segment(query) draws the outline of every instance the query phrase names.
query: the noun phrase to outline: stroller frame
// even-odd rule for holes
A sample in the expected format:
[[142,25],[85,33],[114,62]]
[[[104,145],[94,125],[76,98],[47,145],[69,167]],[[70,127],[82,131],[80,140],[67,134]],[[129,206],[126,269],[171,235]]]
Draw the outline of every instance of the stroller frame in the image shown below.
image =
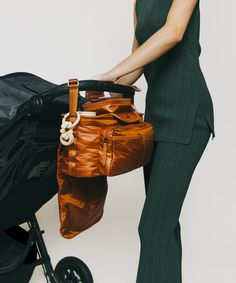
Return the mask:
[[[82,260],[76,257],[68,256],[63,258],[59,261],[54,270],[42,235],[46,232],[40,229],[35,213],[27,222],[29,228],[29,232],[31,235],[31,241],[28,242],[28,250],[32,245],[36,244],[37,248],[37,253],[39,257],[34,263],[34,266],[42,265],[45,277],[48,283],[61,283],[65,282],[82,283],[94,283],[93,278],[89,268]],[[66,282],[64,280],[66,276]]]
[[56,274],[53,269],[51,262],[51,260],[46,247],[42,234],[46,233],[45,232],[45,231],[40,229],[37,219],[35,215],[31,216],[33,217],[26,223],[28,224],[30,233],[32,233],[32,240],[30,244],[33,245],[34,243],[37,245],[38,251],[39,259],[36,260],[35,265],[35,266],[42,265],[47,282],[54,283],[60,283],[58,279],[57,278]]

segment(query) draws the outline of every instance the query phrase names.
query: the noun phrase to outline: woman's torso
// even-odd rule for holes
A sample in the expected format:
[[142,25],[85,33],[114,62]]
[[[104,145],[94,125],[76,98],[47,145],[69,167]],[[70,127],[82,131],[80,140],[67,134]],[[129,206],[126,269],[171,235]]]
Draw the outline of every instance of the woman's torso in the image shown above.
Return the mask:
[[[193,123],[197,106],[200,103],[212,133],[215,137],[214,122],[214,113],[212,100],[205,80],[199,64],[199,58],[201,51],[201,47],[199,41],[200,19],[199,0],[192,15],[182,41],[156,60],[144,66],[144,75],[148,86],[146,98],[145,120],[150,121],[154,124],[155,141],[172,141],[184,143],[189,143],[191,140]],[[135,32],[138,41],[140,45],[146,41],[151,35],[164,25],[169,10],[172,3],[172,0],[136,0],[136,6],[137,24]]]

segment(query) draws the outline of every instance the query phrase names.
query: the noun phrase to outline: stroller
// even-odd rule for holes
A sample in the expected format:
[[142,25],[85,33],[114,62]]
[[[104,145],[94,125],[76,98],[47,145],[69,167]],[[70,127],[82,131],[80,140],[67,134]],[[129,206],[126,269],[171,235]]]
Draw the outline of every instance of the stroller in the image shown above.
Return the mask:
[[[16,72],[0,77],[0,216],[0,283],[28,283],[36,266],[42,265],[47,282],[54,283],[73,283],[77,282],[84,283],[93,283],[93,277],[88,267],[81,259],[70,256],[61,259],[53,270],[53,268],[42,235],[45,231],[41,231],[35,215],[36,212],[58,192],[58,186],[56,176],[56,164],[61,122],[61,114],[67,112],[69,103],[68,94],[68,84],[56,85],[33,74],[24,72]],[[133,100],[134,89],[128,86],[93,80],[83,80],[78,82],[80,90],[91,90],[117,92],[122,93]],[[82,104],[88,100],[80,95],[78,99],[79,111]],[[27,222],[29,229],[25,230],[20,225]],[[50,120],[46,114],[50,112]]]

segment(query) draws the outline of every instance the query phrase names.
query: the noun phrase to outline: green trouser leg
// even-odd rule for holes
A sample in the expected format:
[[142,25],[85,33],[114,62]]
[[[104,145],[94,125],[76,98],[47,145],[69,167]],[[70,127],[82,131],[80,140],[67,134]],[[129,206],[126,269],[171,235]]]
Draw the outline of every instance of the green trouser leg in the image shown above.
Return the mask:
[[162,141],[155,143],[152,159],[147,165],[143,167],[145,184],[146,196],[138,228],[141,246],[139,262],[136,283],[182,283],[181,264],[182,257],[181,234],[179,219],[182,206],[194,171],[205,149],[210,137],[210,130],[203,114],[201,107],[199,107],[194,122],[192,136],[192,140],[190,144],[184,144]]

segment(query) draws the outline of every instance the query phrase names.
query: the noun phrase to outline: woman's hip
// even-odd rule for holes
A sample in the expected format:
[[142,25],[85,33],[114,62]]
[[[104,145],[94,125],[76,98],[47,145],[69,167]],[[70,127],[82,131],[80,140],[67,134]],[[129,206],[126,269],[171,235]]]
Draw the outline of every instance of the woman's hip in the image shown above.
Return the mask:
[[144,166],[144,173],[146,192],[151,177],[151,186],[153,186],[153,181],[157,184],[160,180],[165,179],[174,180],[173,183],[181,183],[181,178],[189,181],[190,180],[195,168],[204,152],[210,137],[211,132],[201,107],[199,104],[196,114],[193,125],[192,131],[191,142],[187,144],[180,143],[167,141],[155,141],[154,144],[153,153],[150,162]]

